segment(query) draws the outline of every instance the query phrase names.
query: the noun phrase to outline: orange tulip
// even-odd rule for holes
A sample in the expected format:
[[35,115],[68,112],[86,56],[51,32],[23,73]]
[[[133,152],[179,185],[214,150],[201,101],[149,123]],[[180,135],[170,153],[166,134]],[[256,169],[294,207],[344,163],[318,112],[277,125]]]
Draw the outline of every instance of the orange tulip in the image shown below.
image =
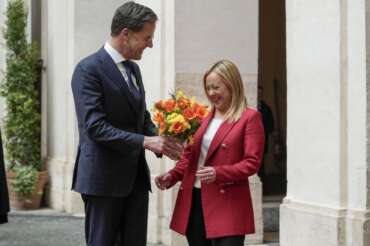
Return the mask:
[[197,117],[197,116],[194,111],[188,108],[184,109],[183,114],[184,116],[187,120],[191,120]]
[[154,105],[156,109],[160,110],[164,110],[164,105],[163,100],[159,100],[159,101],[154,104],[156,105]]
[[177,134],[182,132],[186,130],[185,129],[184,125],[180,122],[177,122],[173,123],[173,124],[170,129],[170,132],[175,132]]
[[170,100],[166,100],[164,103],[164,108],[166,111],[167,112],[171,112],[175,109],[176,105],[176,101],[172,99],[168,99]]
[[159,111],[155,112],[153,119],[155,122],[159,123],[163,123],[164,121],[164,116],[163,112]]
[[160,135],[164,133],[166,131],[167,127],[165,123],[166,122],[162,122],[160,123],[159,124],[159,133]]
[[183,109],[187,108],[190,104],[190,101],[187,99],[183,97],[180,97],[177,102],[179,107],[179,108]]
[[208,112],[205,106],[197,105],[196,108],[195,113],[198,118],[201,119],[205,118],[208,113]]
[[159,134],[161,135],[167,128],[165,121],[164,113],[160,111],[156,111],[154,114],[153,120],[157,125],[159,129]]

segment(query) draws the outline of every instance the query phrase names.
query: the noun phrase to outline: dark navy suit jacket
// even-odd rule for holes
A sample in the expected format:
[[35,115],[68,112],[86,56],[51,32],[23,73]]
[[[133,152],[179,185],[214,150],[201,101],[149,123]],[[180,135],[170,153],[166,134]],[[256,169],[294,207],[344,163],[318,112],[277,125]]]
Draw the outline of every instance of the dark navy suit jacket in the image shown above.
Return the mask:
[[145,95],[140,70],[137,64],[132,62],[133,71],[141,92],[141,102],[136,101],[131,94],[127,84],[113,60],[102,47],[98,52],[82,60],[76,67],[72,79],[72,87],[78,124],[79,136],[79,144],[73,178],[72,189],[83,194],[103,196],[123,197],[128,195],[133,188],[137,171],[145,172],[150,190],[150,179],[149,170],[146,162],[142,145],[144,136],[152,136],[156,135],[149,113],[146,108]]

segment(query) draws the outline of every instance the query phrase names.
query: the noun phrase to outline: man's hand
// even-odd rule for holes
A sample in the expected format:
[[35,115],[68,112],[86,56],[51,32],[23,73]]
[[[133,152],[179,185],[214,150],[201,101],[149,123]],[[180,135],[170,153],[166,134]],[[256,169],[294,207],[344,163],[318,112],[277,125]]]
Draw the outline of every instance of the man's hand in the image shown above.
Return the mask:
[[171,137],[167,137],[159,136],[149,137],[145,136],[144,138],[143,147],[155,153],[161,153],[167,156],[171,159],[173,160],[177,160],[179,159],[181,155],[183,150],[183,146],[180,141]]
[[156,177],[155,178],[155,183],[158,188],[162,190],[168,189],[170,187],[171,181],[171,175],[169,173],[165,173],[165,174],[160,175]]

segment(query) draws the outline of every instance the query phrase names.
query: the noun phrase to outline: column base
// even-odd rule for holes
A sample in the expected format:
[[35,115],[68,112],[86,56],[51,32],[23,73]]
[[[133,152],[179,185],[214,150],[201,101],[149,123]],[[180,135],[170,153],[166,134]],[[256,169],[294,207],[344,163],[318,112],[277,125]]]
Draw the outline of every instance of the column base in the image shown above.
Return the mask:
[[330,246],[344,246],[348,245],[365,246],[370,246],[370,210],[352,210],[324,207],[293,201],[285,198],[283,203],[280,207],[280,245],[285,246],[294,246],[298,245],[303,246],[325,245]]

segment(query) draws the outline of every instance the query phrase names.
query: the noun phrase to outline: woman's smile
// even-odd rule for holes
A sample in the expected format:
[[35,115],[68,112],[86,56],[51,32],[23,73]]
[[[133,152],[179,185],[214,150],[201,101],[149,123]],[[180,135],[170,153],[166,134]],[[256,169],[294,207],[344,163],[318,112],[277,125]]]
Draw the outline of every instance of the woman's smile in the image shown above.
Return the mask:
[[231,94],[225,83],[221,77],[216,73],[211,73],[207,76],[205,86],[206,84],[206,90],[207,96],[210,101],[219,112],[225,113],[228,109],[230,105],[231,101]]

